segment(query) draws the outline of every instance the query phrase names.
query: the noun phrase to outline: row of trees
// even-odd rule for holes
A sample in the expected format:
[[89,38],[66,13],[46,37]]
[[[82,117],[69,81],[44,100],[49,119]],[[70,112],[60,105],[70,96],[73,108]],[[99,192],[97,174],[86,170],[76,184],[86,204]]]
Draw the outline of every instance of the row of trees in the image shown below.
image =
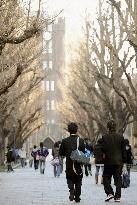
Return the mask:
[[106,124],[108,120],[113,118],[117,123],[118,130],[124,134],[127,125],[137,120],[137,88],[133,73],[136,71],[137,59],[137,2],[134,0],[127,0],[121,1],[111,0],[107,1],[107,6],[106,5],[106,1],[99,0],[99,5],[97,19],[94,23],[91,20],[90,16],[86,16],[84,37],[80,43],[79,47],[76,51],[74,56],[71,61],[69,79],[70,77],[70,82],[66,91],[66,103],[62,104],[63,110],[62,115],[65,124],[69,120],[73,120],[78,122],[81,134],[86,137],[89,137],[94,142],[99,135],[106,132]]
[[[5,139],[9,138],[8,139],[8,143],[13,146],[13,145],[16,140],[16,146],[21,147],[25,140],[33,133],[41,127],[43,123],[42,100],[43,93],[41,85],[42,80],[46,77],[46,74],[42,72],[40,60],[42,51],[42,33],[47,27],[54,19],[54,16],[52,19],[47,16],[41,12],[41,0],[39,0],[38,8],[36,12],[31,12],[31,0],[27,1],[27,3],[25,8],[22,7],[26,1],[12,0],[2,0],[0,3],[0,11],[1,15],[0,26],[1,30],[0,31],[0,153],[0,160],[3,161],[4,157],[4,153]],[[12,133],[15,131],[17,133]],[[16,139],[13,138],[16,136]]]

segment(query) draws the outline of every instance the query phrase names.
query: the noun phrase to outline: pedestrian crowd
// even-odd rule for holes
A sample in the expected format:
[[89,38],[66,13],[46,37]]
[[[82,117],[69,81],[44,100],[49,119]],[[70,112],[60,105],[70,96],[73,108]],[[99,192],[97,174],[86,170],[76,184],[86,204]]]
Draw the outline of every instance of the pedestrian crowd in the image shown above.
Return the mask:
[[16,148],[12,148],[12,147],[8,145],[7,148],[6,157],[7,167],[7,171],[9,172],[13,171],[12,172],[14,171],[12,165],[15,164],[15,165],[19,163],[20,161],[21,166],[24,167],[26,166],[26,159],[27,155],[26,152],[25,147],[23,147],[20,149],[19,150],[16,146]]
[[[84,163],[84,159],[87,165],[84,165],[85,170],[85,174],[87,177],[89,172],[92,176],[91,167],[90,163],[93,163],[93,158],[95,165],[96,169],[95,176],[95,183],[98,184],[100,176],[101,185],[103,183],[105,194],[106,192],[106,197],[105,202],[109,202],[113,199],[116,202],[120,202],[121,198],[121,191],[122,187],[127,188],[130,184],[130,171],[133,161],[133,157],[130,144],[128,140],[124,138],[121,133],[117,133],[116,128],[116,124],[114,120],[110,120],[107,125],[108,132],[98,139],[97,143],[92,147],[89,142],[85,141],[77,135],[78,127],[76,123],[68,123],[68,131],[70,134],[70,136],[62,140],[62,142],[59,151],[59,156],[66,156],[66,175],[67,183],[69,191],[69,200],[71,201],[75,200],[75,202],[79,203],[81,199],[81,190],[83,174],[83,165],[80,161]],[[113,177],[116,190],[114,191],[111,184],[112,182],[112,177]],[[126,167],[127,173],[122,174],[124,164]],[[89,163],[87,163],[87,159],[86,161],[85,156],[89,157]]]
[[[91,141],[87,138],[84,139],[78,136],[78,125],[73,122],[69,123],[68,126],[69,137],[67,137],[61,141],[56,141],[52,150],[52,157],[51,164],[53,167],[53,173],[54,177],[59,177],[63,171],[63,159],[66,158],[66,171],[65,169],[67,183],[69,191],[69,200],[78,203],[81,201],[81,188],[82,184],[83,174],[87,177],[93,175],[92,170],[92,164],[95,164],[95,184],[101,184],[104,186],[104,190],[106,194],[106,202],[113,200],[116,202],[120,202],[121,198],[121,191],[123,187],[126,188],[130,185],[130,171],[133,164],[133,156],[131,146],[128,139],[124,139],[123,134],[116,132],[116,124],[114,120],[110,120],[107,125],[108,132],[99,138],[95,144],[93,145]],[[39,169],[41,174],[44,174],[45,168],[46,159],[49,154],[49,150],[44,146],[43,142],[40,142],[40,146],[38,148],[35,144],[31,152],[31,158],[29,162],[31,168],[34,163],[34,169],[37,170]],[[26,151],[24,147],[18,150],[19,149],[12,150],[8,145],[7,150],[7,161],[8,171],[13,171],[12,164],[11,166],[12,161],[16,161],[20,160],[22,168],[26,166]],[[112,187],[112,176],[115,184],[116,190],[114,191]]]

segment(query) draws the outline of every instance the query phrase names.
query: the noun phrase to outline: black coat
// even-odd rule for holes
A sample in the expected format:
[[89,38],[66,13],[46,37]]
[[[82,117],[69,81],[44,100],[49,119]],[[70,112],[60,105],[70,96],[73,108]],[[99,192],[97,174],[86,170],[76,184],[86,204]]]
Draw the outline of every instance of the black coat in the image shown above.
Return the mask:
[[31,153],[31,155],[36,161],[36,156],[38,153],[38,149],[36,148],[34,148]]
[[133,164],[133,157],[131,149],[131,146],[130,145],[126,145],[126,149],[127,159],[127,164]]
[[14,154],[12,149],[9,149],[6,155],[7,159],[7,163],[10,163],[15,160],[13,154]]
[[127,159],[126,151],[125,147],[124,138],[123,136],[115,132],[111,132],[107,134],[102,137],[102,148],[103,152],[105,155],[104,164],[111,165],[123,165],[121,164],[126,163]]
[[100,143],[96,144],[95,145],[93,151],[95,159],[95,164],[104,164],[104,155],[102,149],[102,144],[98,144]]
[[[59,151],[59,155],[62,156],[66,156],[66,174],[68,175],[72,173],[73,173],[73,162],[70,158],[71,152],[77,148],[77,137],[79,136],[75,135],[70,135],[70,136],[62,140],[62,141]],[[79,139],[79,150],[83,152],[85,151],[85,149],[84,140],[80,138]],[[81,166],[80,164],[75,162],[74,165],[75,169],[77,173],[77,174],[81,174],[82,172]]]

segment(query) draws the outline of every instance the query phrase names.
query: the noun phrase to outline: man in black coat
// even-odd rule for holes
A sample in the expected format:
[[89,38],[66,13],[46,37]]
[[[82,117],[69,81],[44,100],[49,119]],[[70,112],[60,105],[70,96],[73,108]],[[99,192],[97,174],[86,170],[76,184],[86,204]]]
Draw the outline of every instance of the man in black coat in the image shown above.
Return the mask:
[[[105,193],[107,194],[107,197],[105,201],[108,201],[113,198],[115,199],[115,202],[120,202],[121,195],[122,179],[122,173],[123,163],[126,163],[126,153],[124,139],[122,135],[117,133],[116,130],[116,123],[113,121],[115,120],[111,120],[107,123],[108,133],[102,137],[102,150],[105,156],[104,159],[104,167],[103,180]],[[114,196],[114,192],[111,186],[111,177],[113,176],[116,189],[115,195]]]
[[7,169],[8,172],[13,171],[12,164],[11,164],[14,160],[15,162],[14,154],[12,148],[9,146],[7,146],[7,154],[6,152],[7,161],[8,171]]
[[[66,177],[69,190],[70,194],[69,198],[71,202],[72,201],[75,200],[75,202],[80,202],[81,189],[83,174],[82,169],[82,165],[79,163],[75,162],[75,163],[71,160],[70,156],[72,151],[77,149],[77,137],[78,139],[77,133],[78,127],[76,123],[72,122],[68,124],[68,131],[70,134],[70,136],[62,140],[61,147],[60,145],[59,155],[62,156],[66,156]],[[83,152],[85,151],[84,139],[79,138],[79,150]]]

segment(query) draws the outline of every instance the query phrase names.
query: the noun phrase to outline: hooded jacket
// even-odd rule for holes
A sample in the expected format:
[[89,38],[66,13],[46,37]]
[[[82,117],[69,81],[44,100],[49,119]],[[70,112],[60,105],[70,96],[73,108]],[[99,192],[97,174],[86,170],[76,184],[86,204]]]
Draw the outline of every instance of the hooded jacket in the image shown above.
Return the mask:
[[25,160],[26,156],[26,152],[25,148],[21,148],[19,151],[19,154],[20,158],[24,158]]

